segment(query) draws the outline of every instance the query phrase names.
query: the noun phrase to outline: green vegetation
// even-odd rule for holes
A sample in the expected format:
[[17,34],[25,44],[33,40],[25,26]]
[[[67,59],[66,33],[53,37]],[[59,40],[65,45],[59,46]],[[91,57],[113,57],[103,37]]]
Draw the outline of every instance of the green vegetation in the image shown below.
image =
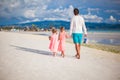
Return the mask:
[[84,46],[97,49],[110,52],[116,53],[120,54],[120,46],[116,46],[108,45],[100,44],[92,43],[94,44],[88,43],[90,44],[82,44],[82,46]]

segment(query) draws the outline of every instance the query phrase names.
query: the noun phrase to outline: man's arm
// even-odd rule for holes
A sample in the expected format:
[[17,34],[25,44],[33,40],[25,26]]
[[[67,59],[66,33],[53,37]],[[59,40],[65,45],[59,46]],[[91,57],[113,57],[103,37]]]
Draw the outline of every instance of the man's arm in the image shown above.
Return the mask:
[[84,19],[81,21],[83,21],[82,26],[85,36],[87,36],[87,30]]

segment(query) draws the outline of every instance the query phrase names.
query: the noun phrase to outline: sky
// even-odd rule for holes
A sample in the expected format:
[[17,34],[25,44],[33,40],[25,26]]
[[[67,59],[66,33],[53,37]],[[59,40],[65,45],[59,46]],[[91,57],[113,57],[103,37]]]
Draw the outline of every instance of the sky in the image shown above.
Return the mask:
[[7,24],[16,24],[32,22],[38,21],[53,20],[57,20],[70,21],[73,15],[73,10],[74,8],[78,8],[80,12],[80,16],[81,14],[85,20],[85,22],[103,23],[119,23],[120,25],[120,0],[0,0],[0,25]]

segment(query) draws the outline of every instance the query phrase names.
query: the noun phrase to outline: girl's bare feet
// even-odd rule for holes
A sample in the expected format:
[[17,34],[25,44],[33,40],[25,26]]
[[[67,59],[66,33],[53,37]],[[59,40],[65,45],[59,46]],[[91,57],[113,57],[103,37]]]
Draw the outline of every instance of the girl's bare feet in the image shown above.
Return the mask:
[[56,55],[56,53],[53,53],[54,58]]
[[61,57],[62,55],[63,59],[65,55],[61,53]]
[[62,50],[61,55],[64,59],[65,54],[64,56],[64,51],[63,52]]

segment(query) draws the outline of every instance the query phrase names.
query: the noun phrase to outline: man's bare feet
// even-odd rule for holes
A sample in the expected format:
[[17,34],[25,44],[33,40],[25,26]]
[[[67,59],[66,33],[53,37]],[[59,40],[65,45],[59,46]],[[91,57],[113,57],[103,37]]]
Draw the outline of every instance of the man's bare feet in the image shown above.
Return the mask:
[[78,59],[80,59],[80,55],[76,54],[75,57]]

